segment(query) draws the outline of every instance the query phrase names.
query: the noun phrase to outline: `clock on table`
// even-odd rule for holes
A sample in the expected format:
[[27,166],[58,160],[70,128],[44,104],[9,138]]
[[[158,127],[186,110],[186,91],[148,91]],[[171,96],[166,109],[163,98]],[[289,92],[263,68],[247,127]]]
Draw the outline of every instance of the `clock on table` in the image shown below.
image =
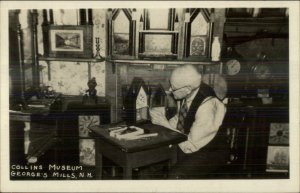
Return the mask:
[[132,124],[132,123],[136,123],[143,122],[149,120],[149,101],[150,95],[149,90],[142,78],[138,77],[135,77],[132,81],[132,82],[125,96],[122,97],[124,97],[123,104],[125,113],[125,117],[124,118],[126,122]]

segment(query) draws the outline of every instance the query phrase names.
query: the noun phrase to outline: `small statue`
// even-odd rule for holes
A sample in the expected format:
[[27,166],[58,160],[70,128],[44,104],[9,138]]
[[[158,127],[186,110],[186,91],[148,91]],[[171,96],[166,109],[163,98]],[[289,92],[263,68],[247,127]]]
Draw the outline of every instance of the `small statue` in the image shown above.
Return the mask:
[[95,77],[93,77],[93,78],[89,80],[87,84],[89,89],[87,90],[86,91],[86,92],[83,99],[83,103],[88,104],[92,104],[90,103],[97,104],[97,90],[94,88],[98,85],[97,84]]
[[90,89],[86,90],[86,95],[92,97],[96,97],[97,93],[97,90],[95,88],[97,85],[95,77],[93,77],[93,78],[89,80],[87,84],[89,88]]

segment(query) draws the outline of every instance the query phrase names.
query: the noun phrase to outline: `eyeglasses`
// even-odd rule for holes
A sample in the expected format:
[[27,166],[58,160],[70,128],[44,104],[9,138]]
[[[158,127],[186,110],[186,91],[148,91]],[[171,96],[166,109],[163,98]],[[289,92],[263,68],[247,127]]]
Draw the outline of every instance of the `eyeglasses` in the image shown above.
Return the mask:
[[169,91],[174,92],[178,91],[184,88],[188,87],[189,86],[184,86],[180,88],[174,89],[173,90],[172,85],[169,89]]

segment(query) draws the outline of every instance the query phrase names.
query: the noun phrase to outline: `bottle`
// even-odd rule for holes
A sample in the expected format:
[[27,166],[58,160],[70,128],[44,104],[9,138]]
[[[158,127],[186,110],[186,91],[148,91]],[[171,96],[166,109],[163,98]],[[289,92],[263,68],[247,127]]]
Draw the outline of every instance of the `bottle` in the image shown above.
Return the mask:
[[221,47],[219,39],[219,37],[214,37],[212,46],[212,50],[211,55],[212,61],[219,61],[220,59]]

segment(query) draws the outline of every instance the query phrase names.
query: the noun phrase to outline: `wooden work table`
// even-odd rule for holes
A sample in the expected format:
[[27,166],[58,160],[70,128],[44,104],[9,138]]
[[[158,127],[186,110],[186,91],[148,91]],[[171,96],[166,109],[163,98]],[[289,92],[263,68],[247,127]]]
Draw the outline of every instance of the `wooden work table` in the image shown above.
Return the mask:
[[120,140],[109,136],[109,132],[108,128],[117,126],[121,126],[122,124],[118,125],[114,124],[99,126],[95,126],[90,128],[92,132],[96,138],[96,160],[97,178],[100,179],[102,178],[102,156],[103,156],[111,160],[115,163],[123,168],[123,179],[132,179],[132,169],[140,167],[145,166],[167,160],[169,160],[169,165],[176,163],[177,159],[177,144],[188,139],[185,135],[160,126],[147,123],[148,124],[135,125],[146,130],[150,133],[158,133],[158,136],[132,140]]

